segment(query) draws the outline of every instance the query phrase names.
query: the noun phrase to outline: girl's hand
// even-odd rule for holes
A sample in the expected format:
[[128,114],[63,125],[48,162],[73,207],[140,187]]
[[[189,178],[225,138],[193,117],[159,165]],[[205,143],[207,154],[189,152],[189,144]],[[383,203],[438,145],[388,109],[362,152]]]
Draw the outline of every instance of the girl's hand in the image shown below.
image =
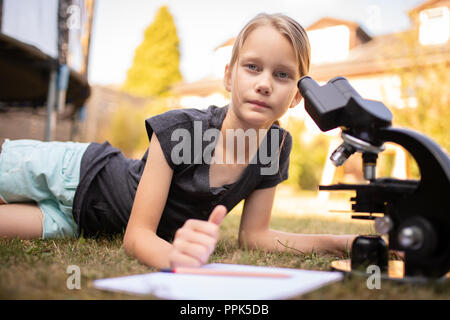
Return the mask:
[[170,264],[170,268],[183,267],[198,267],[206,263],[214,250],[219,236],[219,226],[228,211],[224,205],[219,205],[214,208],[207,222],[196,219],[188,219],[183,226],[176,231],[173,243],[173,248],[169,256]]

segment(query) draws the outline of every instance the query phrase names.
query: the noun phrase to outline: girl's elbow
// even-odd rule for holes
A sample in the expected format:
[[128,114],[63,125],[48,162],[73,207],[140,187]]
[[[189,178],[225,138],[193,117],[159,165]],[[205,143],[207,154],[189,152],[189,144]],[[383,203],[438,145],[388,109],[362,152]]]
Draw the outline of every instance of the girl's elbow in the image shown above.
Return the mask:
[[125,252],[128,256],[134,257],[134,242],[133,237],[129,231],[128,228],[127,231],[125,233],[123,240],[123,248]]
[[247,249],[255,249],[259,246],[257,246],[258,241],[258,237],[257,233],[249,231],[242,231],[240,232],[239,233],[238,240],[238,244],[240,248]]

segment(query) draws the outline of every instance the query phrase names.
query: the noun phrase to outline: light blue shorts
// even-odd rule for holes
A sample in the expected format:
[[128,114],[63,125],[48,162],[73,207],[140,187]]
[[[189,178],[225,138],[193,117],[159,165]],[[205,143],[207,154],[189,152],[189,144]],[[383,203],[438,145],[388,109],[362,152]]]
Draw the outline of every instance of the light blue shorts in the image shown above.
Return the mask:
[[72,213],[73,201],[76,189],[79,183],[81,159],[89,144],[90,143],[64,142],[43,142],[35,140],[12,140],[5,139],[0,156],[0,197],[5,203],[36,202],[43,214],[43,238],[70,237],[76,236],[79,228],[74,221]]

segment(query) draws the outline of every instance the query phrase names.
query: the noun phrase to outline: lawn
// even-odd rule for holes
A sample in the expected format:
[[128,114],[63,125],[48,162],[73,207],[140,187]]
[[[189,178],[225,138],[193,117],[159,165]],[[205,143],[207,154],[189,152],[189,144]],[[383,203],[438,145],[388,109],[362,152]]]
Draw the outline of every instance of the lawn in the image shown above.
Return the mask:
[[[89,239],[23,240],[13,239],[0,239],[0,299],[152,299],[154,296],[138,296],[100,291],[92,287],[92,283],[95,279],[152,272],[156,270],[145,266],[126,255],[122,247],[122,236],[111,238]],[[337,258],[331,255],[312,253],[304,254],[293,252],[269,253],[258,250],[247,250],[237,246],[237,233],[240,217],[237,210],[233,210],[221,225],[221,237],[215,252],[209,262],[231,263],[308,269],[313,270],[331,270],[330,263]],[[297,298],[302,299],[450,299],[450,280],[438,283],[422,284],[406,284],[382,280],[380,289],[369,290],[366,285],[367,278],[363,276],[346,277],[342,282],[333,284]],[[285,231],[308,233],[361,234],[374,233],[371,223],[329,221],[322,219],[277,214],[272,218],[271,227]],[[68,290],[66,283],[70,274],[65,272],[70,265],[79,266],[81,273],[81,289]]]

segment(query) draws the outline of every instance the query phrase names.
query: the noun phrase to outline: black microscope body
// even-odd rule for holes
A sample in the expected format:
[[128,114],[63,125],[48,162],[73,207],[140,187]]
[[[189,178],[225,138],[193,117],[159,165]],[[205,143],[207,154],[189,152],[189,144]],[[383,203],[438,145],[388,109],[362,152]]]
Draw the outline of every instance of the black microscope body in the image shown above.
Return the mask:
[[[320,186],[318,190],[356,190],[356,196],[352,199],[352,219],[375,219],[375,228],[381,234],[388,234],[389,242],[389,249],[404,251],[404,276],[416,277],[437,278],[444,276],[450,270],[450,160],[448,155],[431,139],[419,133],[406,129],[392,127],[392,115],[388,108],[381,102],[363,99],[354,89],[344,77],[338,77],[321,86],[307,75],[299,80],[298,87],[305,100],[305,109],[322,131],[326,131],[340,127],[343,143],[335,150],[330,159],[337,166],[342,165],[349,156],[356,152],[362,153],[363,174],[368,183],[358,184],[338,184],[326,186]],[[408,151],[415,160],[420,170],[420,180],[405,180],[390,178],[375,178],[375,171],[378,154],[383,151],[385,141],[398,144]],[[383,213],[382,217],[375,217],[371,213]],[[355,258],[352,253],[352,265]],[[367,214],[356,214],[358,212]]]

